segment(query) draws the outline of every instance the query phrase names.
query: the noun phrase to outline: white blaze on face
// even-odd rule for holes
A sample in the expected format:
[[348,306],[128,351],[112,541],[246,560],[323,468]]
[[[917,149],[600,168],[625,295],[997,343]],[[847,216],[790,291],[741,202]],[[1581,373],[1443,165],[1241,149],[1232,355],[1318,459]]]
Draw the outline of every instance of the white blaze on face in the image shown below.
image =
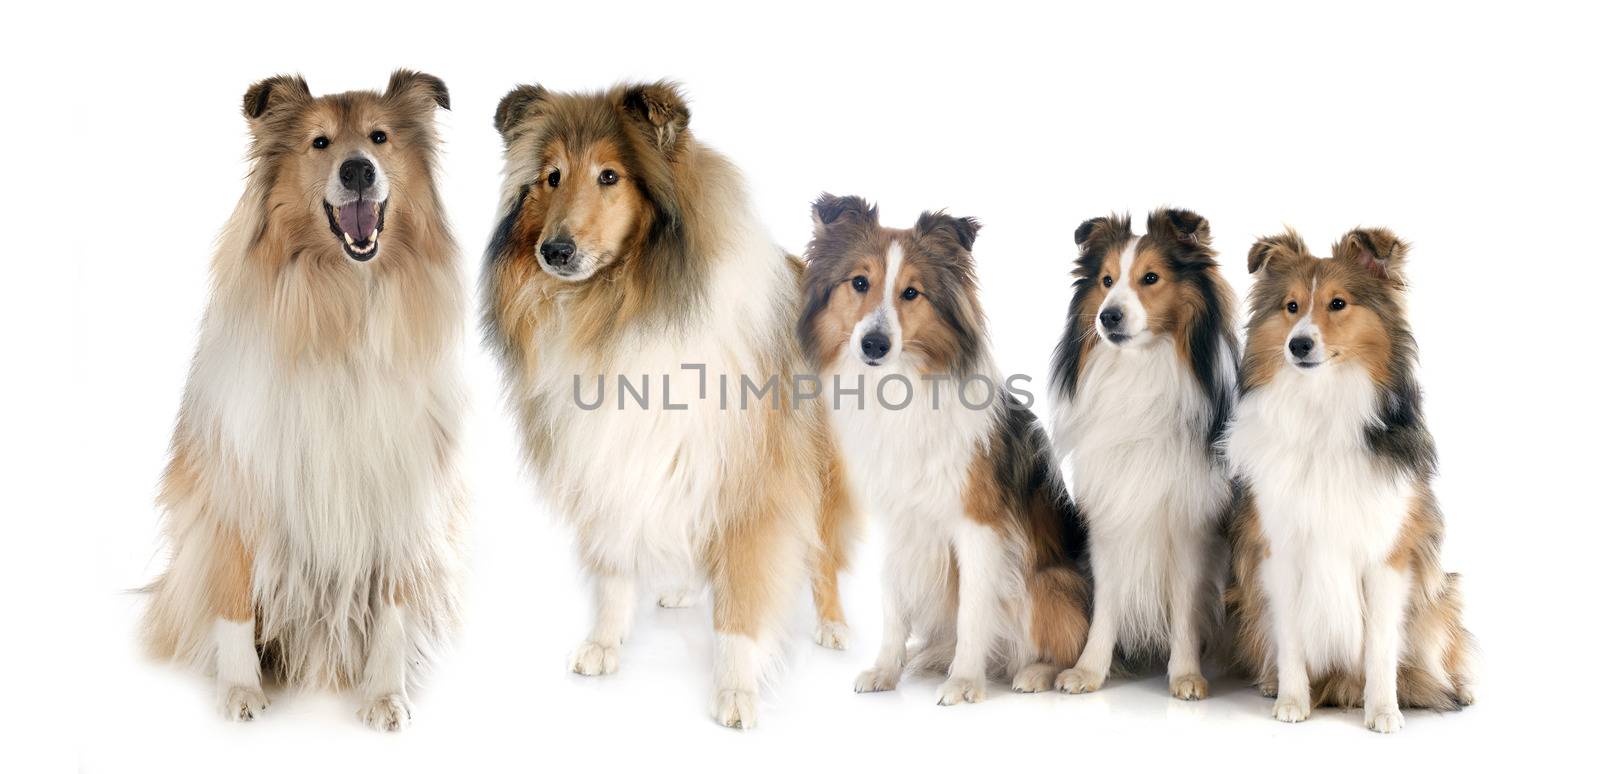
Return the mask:
[[[1148,337],[1148,318],[1133,284],[1135,280],[1132,276],[1134,262],[1137,255],[1140,238],[1135,236],[1128,242],[1119,255],[1119,276],[1096,312],[1095,326],[1100,335],[1109,341],[1109,335],[1113,333],[1126,337],[1113,344],[1124,345],[1136,343]],[[1120,309],[1124,318],[1116,331],[1108,331],[1100,319],[1100,313],[1113,308]]]
[[904,261],[904,251],[898,240],[892,240],[885,256],[885,272],[879,288],[870,288],[867,293],[878,293],[880,300],[878,306],[855,325],[849,345],[854,355],[866,360],[862,347],[862,337],[872,333],[878,333],[888,336],[890,348],[887,354],[876,362],[880,364],[890,362],[902,351],[901,328],[895,303],[898,286],[898,276]]
[[[1315,323],[1312,314],[1316,296],[1317,279],[1313,278],[1309,298],[1300,303],[1300,315],[1284,342],[1283,352],[1286,359],[1293,365],[1304,367],[1320,364],[1327,359],[1327,353],[1319,327]],[[1296,338],[1311,338],[1313,345],[1308,354],[1303,358],[1297,358],[1291,348],[1291,344]]]

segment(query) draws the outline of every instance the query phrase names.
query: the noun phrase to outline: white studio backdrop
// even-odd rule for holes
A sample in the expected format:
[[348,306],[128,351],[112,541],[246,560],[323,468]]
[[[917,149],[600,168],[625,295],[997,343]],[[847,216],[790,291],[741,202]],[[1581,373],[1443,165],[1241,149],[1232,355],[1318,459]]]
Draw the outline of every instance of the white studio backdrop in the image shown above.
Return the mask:
[[[1595,373],[1593,344],[1597,150],[1593,11],[1580,5],[1405,7],[1395,3],[1086,5],[793,3],[273,4],[59,4],[9,9],[2,54],[11,89],[3,125],[5,226],[3,468],[12,498],[0,547],[6,615],[2,762],[4,770],[530,770],[857,770],[869,765],[1011,768],[1420,766],[1558,759],[1583,744],[1593,623]],[[234,727],[215,718],[206,681],[141,657],[135,639],[140,586],[161,569],[154,494],[204,303],[211,246],[243,187],[246,130],[238,102],[249,83],[277,72],[301,72],[316,93],[380,87],[400,65],[443,77],[454,109],[441,115],[443,196],[462,250],[462,281],[473,285],[493,218],[502,149],[489,119],[500,96],[521,81],[574,91],[635,79],[678,79],[692,100],[692,131],[741,165],[773,238],[798,253],[810,233],[808,202],[823,190],[879,201],[886,225],[907,225],[925,208],[982,219],[975,252],[997,358],[1004,371],[1032,374],[1040,397],[1067,306],[1073,228],[1086,217],[1174,204],[1205,214],[1235,292],[1246,293],[1245,250],[1255,238],[1293,225],[1320,251],[1353,225],[1386,225],[1412,243],[1412,306],[1429,422],[1441,448],[1446,567],[1466,574],[1467,619],[1485,651],[1479,705],[1452,716],[1415,712],[1393,739],[1366,732],[1357,713],[1322,711],[1296,728],[1270,720],[1270,703],[1236,680],[1217,680],[1215,698],[1191,705],[1167,699],[1163,678],[1116,679],[1095,696],[1013,696],[996,684],[981,706],[934,707],[933,679],[910,679],[894,695],[854,696],[849,686],[877,647],[879,536],[871,532],[845,585],[854,641],[844,654],[811,646],[803,602],[756,732],[727,732],[708,719],[711,643],[708,610],[642,610],[620,674],[595,680],[565,674],[565,655],[587,629],[589,601],[569,541],[522,471],[496,368],[471,328],[463,347],[471,404],[462,461],[473,500],[467,627],[416,700],[416,724],[399,738],[366,732],[349,697],[281,693],[261,721]]]

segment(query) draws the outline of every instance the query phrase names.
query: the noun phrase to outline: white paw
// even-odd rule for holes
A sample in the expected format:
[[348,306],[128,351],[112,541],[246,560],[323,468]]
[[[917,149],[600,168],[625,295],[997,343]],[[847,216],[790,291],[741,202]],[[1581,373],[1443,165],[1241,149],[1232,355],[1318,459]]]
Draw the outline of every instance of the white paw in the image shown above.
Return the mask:
[[1072,668],[1063,671],[1055,678],[1055,689],[1071,694],[1078,694],[1096,691],[1104,684],[1105,674],[1092,674],[1088,670],[1077,668]]
[[609,646],[585,640],[573,653],[570,660],[570,669],[575,673],[588,676],[604,675],[616,672],[619,666],[620,648],[614,645]]
[[1273,712],[1274,718],[1282,722],[1297,723],[1306,720],[1310,714],[1309,700],[1290,697],[1280,695],[1274,705]]
[[846,649],[849,633],[849,628],[844,622],[826,621],[820,621],[814,634],[814,639],[817,644],[823,647],[838,650]]
[[1462,706],[1469,706],[1475,703],[1475,693],[1473,688],[1467,685],[1463,685],[1456,688],[1457,701]]
[[895,690],[901,675],[901,670],[882,667],[875,667],[860,673],[856,680],[854,689],[856,693],[871,693]]
[[941,707],[964,703],[978,703],[985,699],[986,681],[983,677],[975,678],[969,678],[952,676],[941,685],[938,690],[938,703]]
[[1370,729],[1379,733],[1395,733],[1403,727],[1404,721],[1402,714],[1398,708],[1392,707],[1388,707],[1376,710],[1366,710],[1365,725]]
[[1169,691],[1173,697],[1186,701],[1207,699],[1209,687],[1207,681],[1201,674],[1189,674],[1174,677],[1169,680]]
[[218,706],[223,717],[228,720],[241,722],[252,720],[263,712],[270,704],[260,686],[222,685],[218,688]]
[[754,692],[735,690],[718,690],[713,707],[713,715],[719,723],[725,727],[740,729],[753,729],[756,724],[756,709],[757,697]]
[[700,590],[695,587],[680,587],[665,590],[659,595],[657,603],[659,607],[669,609],[678,609],[692,607],[698,600],[700,596]]
[[1017,673],[1013,680],[1012,687],[1014,691],[1025,693],[1037,693],[1051,690],[1054,686],[1054,681],[1057,671],[1053,665],[1042,663],[1036,663],[1025,667]]
[[359,718],[371,729],[387,732],[397,732],[406,728],[410,723],[412,716],[409,703],[402,694],[387,694],[367,701],[357,712]]

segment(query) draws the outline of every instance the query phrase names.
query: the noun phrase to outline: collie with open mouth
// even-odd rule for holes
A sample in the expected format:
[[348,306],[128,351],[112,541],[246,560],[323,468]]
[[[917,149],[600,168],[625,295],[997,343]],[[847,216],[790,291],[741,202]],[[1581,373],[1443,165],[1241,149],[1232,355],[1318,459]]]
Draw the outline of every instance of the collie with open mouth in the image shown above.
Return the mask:
[[250,176],[212,263],[213,286],[160,491],[171,564],[153,586],[144,629],[154,652],[214,672],[221,711],[228,719],[249,720],[267,708],[262,669],[288,684],[358,689],[361,719],[374,728],[397,731],[410,721],[409,687],[453,621],[461,504],[454,459],[461,400],[455,359],[464,306],[454,245],[434,184],[437,108],[448,108],[448,93],[439,78],[396,70],[383,93],[362,91],[314,97],[301,77],[276,76],[249,87],[242,105],[252,134]]
[[[581,559],[596,586],[594,626],[571,658],[570,669],[585,676],[613,673],[632,621],[637,581],[709,582],[716,639],[713,715],[724,726],[748,728],[756,723],[758,683],[778,639],[787,603],[811,566],[820,644],[842,648],[846,631],[836,585],[854,519],[839,480],[839,466],[819,402],[795,400],[793,384],[802,359],[791,330],[800,308],[800,264],[771,241],[753,213],[738,169],[690,134],[688,107],[675,85],[658,83],[620,86],[601,93],[567,94],[522,85],[503,97],[495,118],[507,155],[496,233],[487,249],[483,291],[485,337],[504,367],[509,405],[519,422],[526,460],[550,504],[576,529]],[[622,400],[622,378],[665,374],[657,407],[645,408]],[[762,398],[730,405],[717,385],[747,381],[772,390]],[[585,405],[576,386],[610,380],[619,400]],[[671,587],[659,598],[663,607],[689,604],[700,587]]]
[[[1077,661],[1087,633],[1090,586],[1086,573],[1086,535],[1051,459],[1047,436],[1033,414],[1006,390],[991,356],[971,252],[979,226],[975,220],[925,212],[911,229],[883,228],[876,209],[860,198],[823,195],[813,206],[814,235],[807,252],[806,297],[798,332],[808,359],[824,385],[854,499],[884,521],[889,547],[883,577],[884,634],[876,663],[856,679],[856,692],[893,691],[907,666],[948,671],[937,697],[940,705],[982,701],[990,674],[1004,675],[1019,692],[1048,690],[1059,670]],[[921,649],[908,663],[908,641],[914,638]]]
[[1339,239],[1331,258],[1317,259],[1293,231],[1256,242],[1249,252],[1248,269],[1258,277],[1252,290],[1239,407],[1225,443],[1243,492],[1231,528],[1233,576],[1226,596],[1240,662],[1264,693],[1277,698],[1272,714],[1283,722],[1304,721],[1315,705],[1363,706],[1367,728],[1389,734],[1403,727],[1402,707],[1457,709],[1472,702],[1473,640],[1463,626],[1458,578],[1440,568],[1443,518],[1430,486],[1436,465],[1434,442],[1423,421],[1420,389],[1414,377],[1418,350],[1407,320],[1404,271],[1409,246],[1385,229],[1356,229]]
[[1074,495],[1088,527],[1095,586],[1093,617],[1083,658],[1057,678],[1057,687],[1073,694],[1101,688],[1119,650],[1131,665],[1165,653],[1170,694],[1184,700],[1204,699],[1209,689],[1201,668],[1202,650],[1218,622],[1225,561],[1219,523],[1231,499],[1231,484],[1216,444],[1234,403],[1238,350],[1232,322],[1233,298],[1215,263],[1207,220],[1187,210],[1161,209],[1148,215],[1145,235],[1134,235],[1128,216],[1099,217],[1082,223],[1075,234],[1079,252],[1066,332],[1055,353],[1052,376],[1055,440],[1059,452],[1071,459]]

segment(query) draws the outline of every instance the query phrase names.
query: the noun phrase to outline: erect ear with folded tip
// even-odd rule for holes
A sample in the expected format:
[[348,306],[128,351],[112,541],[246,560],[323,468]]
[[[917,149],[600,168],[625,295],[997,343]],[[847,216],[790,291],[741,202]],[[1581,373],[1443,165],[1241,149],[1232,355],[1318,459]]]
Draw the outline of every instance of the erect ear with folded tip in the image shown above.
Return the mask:
[[499,102],[494,117],[494,126],[501,135],[504,141],[508,143],[515,137],[524,121],[538,114],[540,105],[548,98],[548,91],[539,85],[522,84],[513,88]]
[[297,75],[277,75],[258,82],[249,87],[243,96],[242,109],[245,117],[253,123],[265,119],[268,115],[285,107],[303,102],[310,99],[309,87],[304,79]]
[[878,221],[878,208],[859,196],[837,196],[824,192],[813,202],[812,211],[814,231],[820,233],[833,226],[850,224],[865,225],[876,225]]
[[1260,239],[1250,249],[1248,255],[1248,271],[1253,274],[1264,268],[1275,271],[1287,267],[1290,263],[1306,256],[1307,252],[1304,243],[1294,231],[1290,230],[1282,234]]
[[387,99],[403,99],[413,96],[429,99],[439,108],[450,109],[450,100],[448,90],[443,81],[432,75],[405,69],[396,69],[391,75],[385,94]]
[[1181,257],[1211,257],[1209,224],[1205,218],[1189,210],[1163,208],[1152,212],[1147,219],[1147,232],[1182,249],[1175,252]]
[[663,81],[633,86],[623,91],[622,106],[626,114],[646,128],[657,148],[667,155],[677,149],[687,128],[690,116],[686,101],[675,84]]
[[937,236],[947,236],[956,240],[962,249],[970,252],[972,248],[981,225],[975,218],[965,217],[955,217],[941,212],[923,212],[912,230],[920,237]]
[[1353,262],[1369,273],[1382,279],[1401,280],[1409,245],[1386,228],[1358,228],[1346,233],[1334,247],[1334,258]]
[[1079,250],[1079,256],[1083,257],[1113,246],[1125,244],[1132,236],[1130,220],[1126,215],[1114,215],[1092,218],[1081,223],[1074,232],[1074,240]]

